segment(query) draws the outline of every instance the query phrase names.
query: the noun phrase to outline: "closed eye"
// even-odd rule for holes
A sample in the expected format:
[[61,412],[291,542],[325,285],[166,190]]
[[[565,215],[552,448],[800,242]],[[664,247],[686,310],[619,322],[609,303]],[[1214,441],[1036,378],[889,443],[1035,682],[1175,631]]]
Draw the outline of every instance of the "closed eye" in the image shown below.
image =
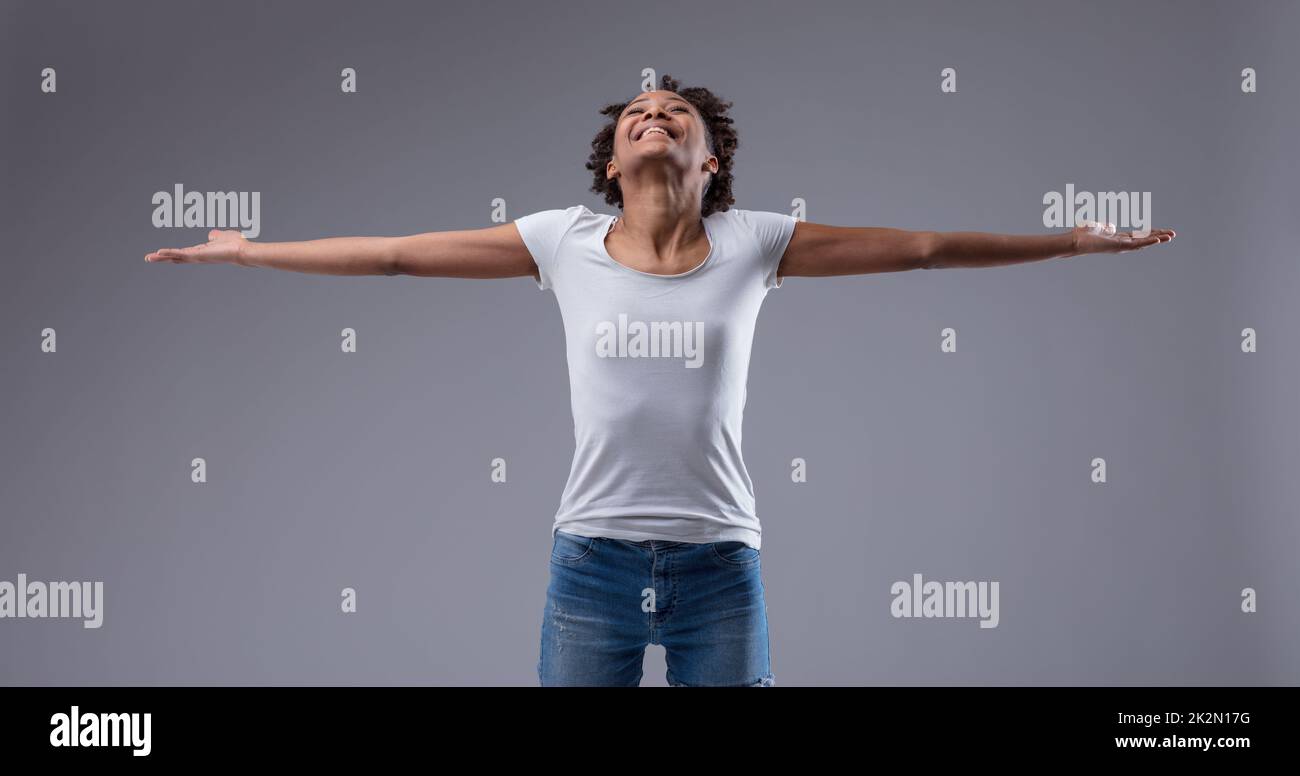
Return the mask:
[[[676,106],[670,110],[678,110],[683,111],[689,113],[689,109],[681,106]],[[639,108],[635,108],[628,111],[628,114],[643,112],[643,109]]]

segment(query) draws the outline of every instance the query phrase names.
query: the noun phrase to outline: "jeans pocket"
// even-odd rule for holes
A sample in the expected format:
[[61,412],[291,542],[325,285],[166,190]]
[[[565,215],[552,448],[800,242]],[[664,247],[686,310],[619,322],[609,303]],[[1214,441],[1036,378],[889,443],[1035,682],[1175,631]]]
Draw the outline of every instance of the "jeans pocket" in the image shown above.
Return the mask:
[[590,556],[595,546],[595,538],[580,536],[561,531],[555,533],[551,559],[555,562],[568,565],[574,565],[581,562]]
[[760,551],[740,541],[724,541],[711,543],[711,555],[718,563],[728,568],[753,566],[758,563],[760,558]]

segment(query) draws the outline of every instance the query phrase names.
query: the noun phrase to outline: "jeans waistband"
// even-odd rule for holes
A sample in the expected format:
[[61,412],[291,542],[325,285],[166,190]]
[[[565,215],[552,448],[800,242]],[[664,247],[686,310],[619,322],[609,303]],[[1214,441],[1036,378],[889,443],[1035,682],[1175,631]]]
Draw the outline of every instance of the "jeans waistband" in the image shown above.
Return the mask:
[[615,541],[627,545],[643,549],[659,550],[672,548],[689,544],[688,542],[659,540],[645,540],[637,541],[617,539],[609,539],[609,541]]

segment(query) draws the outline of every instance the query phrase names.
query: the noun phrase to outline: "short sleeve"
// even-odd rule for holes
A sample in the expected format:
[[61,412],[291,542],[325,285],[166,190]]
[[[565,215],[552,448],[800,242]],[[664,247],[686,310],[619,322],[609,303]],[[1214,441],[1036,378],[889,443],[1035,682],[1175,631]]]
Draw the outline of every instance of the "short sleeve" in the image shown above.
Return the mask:
[[765,287],[769,289],[780,287],[781,283],[777,276],[779,266],[798,221],[796,217],[784,213],[736,209],[737,218],[751,231],[757,241],[759,252],[760,269],[763,274]]
[[553,209],[540,211],[517,218],[514,222],[538,269],[538,275],[535,279],[540,290],[551,289],[560,243],[579,216],[584,206],[578,205],[565,209]]

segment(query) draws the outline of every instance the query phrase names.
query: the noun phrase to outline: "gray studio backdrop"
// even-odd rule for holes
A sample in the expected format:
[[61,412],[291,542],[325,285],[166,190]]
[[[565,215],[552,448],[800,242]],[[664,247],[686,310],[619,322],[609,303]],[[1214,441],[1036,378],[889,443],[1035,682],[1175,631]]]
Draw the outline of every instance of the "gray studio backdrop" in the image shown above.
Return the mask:
[[[1176,242],[1137,254],[1062,259],[1011,267],[792,280],[770,294],[759,317],[746,412],[745,452],[759,501],[774,673],[779,684],[1295,684],[1300,677],[1297,385],[1294,137],[1300,129],[1300,13],[1294,3],[561,2],[557,3],[4,3],[0,5],[3,261],[0,306],[0,580],[102,580],[103,627],[56,619],[0,619],[0,682],[7,684],[534,684],[552,521],[574,448],[562,330],[557,300],[526,277],[499,281],[308,275],[224,266],[146,265],[147,250],[204,241],[206,229],[154,228],[152,194],[173,189],[260,192],[261,241],[489,227],[493,200],[505,200],[508,217],[581,203],[606,213],[583,167],[603,104],[635,95],[647,66],[731,98],[739,133],[737,206],[786,212],[802,197],[810,222],[1041,234],[1045,191],[1151,191],[1155,225],[1178,230]],[[914,579],[998,581],[1000,624],[891,616],[891,584]],[[650,648],[645,684],[664,684],[662,649]],[[942,68],[956,67],[958,92],[940,93]],[[957,329],[958,352],[940,353],[940,331]],[[342,328],[357,330],[358,352],[340,351]],[[208,461],[207,483],[190,482],[194,457]],[[791,459],[807,460],[807,483],[791,482]],[[507,460],[507,483],[492,483],[490,461]],[[1258,353],[1241,352],[1244,328],[1257,330]],[[1244,67],[1257,70],[1258,92],[1242,93]],[[339,89],[345,67],[357,70],[356,94]],[[41,352],[43,329],[57,330],[57,352]],[[342,589],[356,590],[357,612],[341,612]],[[57,92],[40,90],[45,67],[56,68]],[[1107,483],[1091,482],[1096,457],[1107,460]],[[1242,612],[1242,589],[1253,588],[1259,610]]]

